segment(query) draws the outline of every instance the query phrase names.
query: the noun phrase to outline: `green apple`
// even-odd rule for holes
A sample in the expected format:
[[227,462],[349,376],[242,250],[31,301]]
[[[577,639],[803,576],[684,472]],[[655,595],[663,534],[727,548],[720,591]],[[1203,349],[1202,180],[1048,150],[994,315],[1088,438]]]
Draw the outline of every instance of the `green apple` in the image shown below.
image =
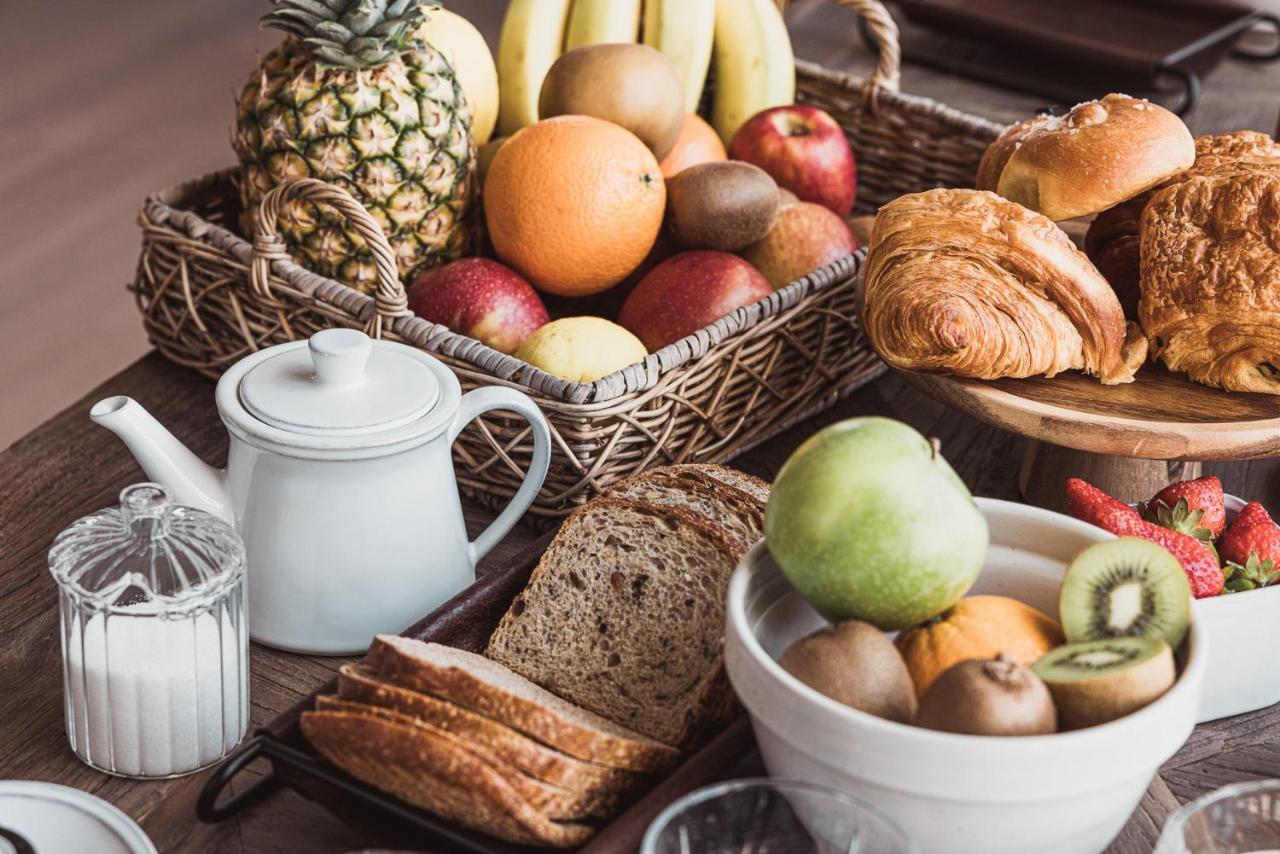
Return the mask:
[[821,614],[834,621],[854,619],[869,622],[884,630],[896,630],[924,621],[950,607],[966,593],[981,572],[988,544],[988,525],[964,484],[931,443],[906,424],[882,417],[861,417],[832,424],[802,444],[787,461],[776,478],[766,511],[765,532],[770,552],[791,583]]

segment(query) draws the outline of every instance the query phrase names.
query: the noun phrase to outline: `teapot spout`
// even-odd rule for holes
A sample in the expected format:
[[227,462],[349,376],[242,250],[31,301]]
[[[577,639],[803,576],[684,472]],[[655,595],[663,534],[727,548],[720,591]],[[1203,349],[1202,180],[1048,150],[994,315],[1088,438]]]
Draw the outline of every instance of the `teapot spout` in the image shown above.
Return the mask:
[[90,411],[91,420],[115,433],[127,446],[149,478],[169,489],[177,503],[207,511],[234,525],[234,520],[224,471],[208,465],[194,455],[136,401],[126,396],[113,396],[98,402]]

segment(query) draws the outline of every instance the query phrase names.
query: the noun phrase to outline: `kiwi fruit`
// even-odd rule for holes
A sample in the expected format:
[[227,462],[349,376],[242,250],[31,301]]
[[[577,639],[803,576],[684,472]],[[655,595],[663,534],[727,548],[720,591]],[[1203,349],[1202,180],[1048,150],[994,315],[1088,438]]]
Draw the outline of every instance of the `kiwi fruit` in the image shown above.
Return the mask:
[[1143,708],[1161,696],[1172,686],[1176,675],[1172,649],[1163,639],[1148,637],[1119,637],[1069,644],[1056,648],[1040,658],[1031,669],[1048,687],[1058,711],[1059,721],[1063,729],[1078,729],[1109,722]]
[[677,142],[685,117],[683,85],[679,73],[669,59],[653,47],[639,44],[612,43],[579,47],[565,52],[549,68],[539,92],[538,113],[541,119],[570,114],[591,116],[618,124],[637,136],[661,162]]
[[1064,576],[1059,596],[1059,617],[1068,643],[1122,637],[1144,637],[1162,639],[1172,648],[1178,648],[1190,626],[1192,599],[1189,584],[1180,563],[1164,548],[1150,541],[1131,537],[1102,542],[1086,548],[1071,563]]
[[667,199],[666,225],[675,242],[688,249],[706,249],[733,252],[749,246],[765,236],[773,226],[780,208],[780,195],[775,181],[763,169],[741,161],[716,161],[691,166],[676,174],[666,183]]
[[859,621],[844,621],[820,630],[792,644],[781,657],[779,664],[792,675],[808,686],[841,703],[879,717],[909,724],[916,715],[917,703],[912,682],[901,654],[885,634],[870,624]]
[[954,733],[997,736],[1039,735],[1055,733],[1057,726],[1056,710],[1048,688],[1034,673],[1002,653],[991,659],[971,659],[950,667],[933,682],[921,700],[915,723],[921,727]]

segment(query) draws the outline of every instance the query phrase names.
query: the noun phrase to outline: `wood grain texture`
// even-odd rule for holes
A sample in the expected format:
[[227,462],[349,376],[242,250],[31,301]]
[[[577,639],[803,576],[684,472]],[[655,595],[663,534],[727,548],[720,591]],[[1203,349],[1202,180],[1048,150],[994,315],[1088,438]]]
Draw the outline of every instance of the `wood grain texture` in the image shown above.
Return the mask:
[[[0,445],[30,429],[0,456],[0,670],[0,777],[50,780],[100,794],[140,821],[162,852],[343,852],[367,843],[321,807],[287,791],[234,821],[207,827],[194,819],[194,800],[205,774],[168,782],[138,783],[107,777],[80,764],[70,752],[63,729],[55,589],[44,563],[53,535],[76,517],[112,503],[121,488],[143,476],[121,443],[86,419],[89,404],[108,393],[134,395],[207,461],[222,462],[227,444],[213,406],[212,384],[152,354],[88,390],[144,347],[134,308],[123,289],[138,249],[133,214],[144,193],[230,162],[226,136],[233,90],[252,66],[254,51],[275,41],[252,23],[264,8],[261,0],[153,3],[120,0],[109,15],[89,15],[69,0],[0,4],[0,28],[9,33],[59,32],[58,63],[44,57],[44,39],[12,38],[0,60],[21,84],[1,88],[0,224],[8,249],[0,259],[0,336],[9,357],[0,363]],[[976,494],[1014,500],[1025,439],[957,413],[891,375],[742,457],[735,465],[769,479],[798,444],[822,426],[847,416],[875,414],[896,418],[942,440],[943,452]],[[1182,752],[1170,762],[1112,851],[1148,853],[1156,828],[1170,808],[1224,781],[1280,774],[1280,710],[1270,709],[1197,729]],[[1207,83],[1204,99],[1190,121],[1195,132],[1240,128],[1274,129],[1279,87],[1275,68],[1229,63]],[[254,646],[251,655],[252,724],[260,727],[329,677],[345,659],[296,656]],[[800,57],[863,72],[871,63],[853,33],[853,15],[825,0],[795,0],[787,13]],[[1040,101],[908,66],[902,87],[1005,122],[1030,113]],[[1205,464],[1232,491],[1280,507],[1280,472],[1274,460]],[[460,0],[452,5],[495,39],[504,0]],[[489,558],[501,561],[534,537],[519,527]],[[759,773],[757,760],[749,755],[737,773]],[[41,419],[86,391],[86,395],[38,427]],[[485,515],[466,508],[474,529]]]
[[1050,378],[1005,379],[988,381],[916,373],[904,374],[910,382],[949,405],[993,425],[1043,441],[1094,453],[1157,460],[1259,459],[1280,453],[1280,396],[1231,393],[1196,384],[1157,365],[1145,365],[1131,384],[1104,386],[1095,379],[1073,371]]

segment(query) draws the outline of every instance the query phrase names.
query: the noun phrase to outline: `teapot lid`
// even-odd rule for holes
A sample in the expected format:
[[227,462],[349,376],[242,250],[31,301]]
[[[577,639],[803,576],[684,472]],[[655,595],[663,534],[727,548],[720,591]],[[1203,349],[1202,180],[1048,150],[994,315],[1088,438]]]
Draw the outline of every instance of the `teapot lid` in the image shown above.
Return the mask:
[[240,402],[257,419],[281,430],[316,436],[347,436],[399,428],[423,418],[435,405],[440,396],[440,384],[430,368],[401,346],[373,341],[363,333],[352,329],[329,329],[312,334],[306,347],[284,348],[253,366],[238,385]]

